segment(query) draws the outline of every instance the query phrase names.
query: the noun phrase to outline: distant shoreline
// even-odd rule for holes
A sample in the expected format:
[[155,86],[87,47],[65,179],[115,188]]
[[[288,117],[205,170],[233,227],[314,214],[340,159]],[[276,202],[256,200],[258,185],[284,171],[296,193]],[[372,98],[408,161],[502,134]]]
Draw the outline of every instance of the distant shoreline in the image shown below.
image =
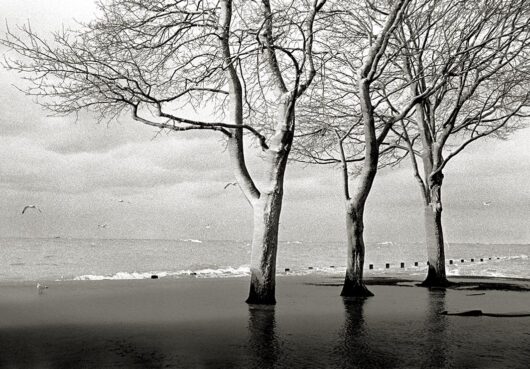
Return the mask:
[[[0,240],[8,240],[10,239],[23,240],[83,240],[87,241],[94,240],[119,241],[167,241],[184,242],[190,240],[199,240],[203,242],[251,242],[253,239],[214,239],[193,237],[193,236],[178,238],[120,238],[92,237],[83,237],[60,235],[53,235],[51,236],[34,237],[16,236],[0,236]],[[530,241],[522,242],[480,242],[458,241],[445,242],[448,245],[454,244],[463,245],[485,245],[530,246]],[[407,244],[418,245],[423,244],[426,242],[421,240],[413,241],[407,241],[403,240],[399,241],[372,240],[367,242],[368,245],[378,245],[383,246],[395,244]],[[345,239],[329,240],[294,240],[279,240],[279,243],[288,244],[319,243],[346,243]]]
[[[238,275],[218,277],[200,277],[187,275],[176,277],[172,276],[164,277],[159,277],[158,275],[154,278],[106,279],[66,279],[58,280],[46,279],[24,280],[0,280],[0,288],[3,286],[32,286],[39,282],[41,283],[62,284],[75,283],[131,283],[152,280],[154,284],[158,281],[164,281],[161,283],[175,283],[199,280],[248,280],[249,275]],[[446,288],[448,289],[483,290],[530,291],[530,278],[505,277],[487,276],[448,276],[448,280],[455,284]],[[416,273],[414,274],[403,272],[399,273],[387,273],[383,274],[371,273],[365,273],[364,280],[367,286],[387,286],[410,287],[414,286],[423,280],[423,276]],[[343,273],[338,272],[334,273],[320,273],[319,272],[304,274],[277,274],[278,284],[282,284],[282,281],[291,279],[296,281],[307,280],[306,284],[312,284],[324,286],[333,286],[337,287],[342,286],[342,281],[344,277]]]
[[[73,240],[52,238],[48,239],[5,239],[0,241],[0,280],[25,280],[118,279],[149,279],[154,273],[159,277],[200,278],[207,277],[220,278],[249,275],[250,243],[243,241],[202,241],[198,239],[188,239],[179,241],[127,240]],[[530,245],[485,245],[451,244],[446,251],[446,270],[448,276],[484,276],[518,278],[530,278]],[[316,274],[331,275],[345,272],[345,246],[343,242],[323,244],[319,242],[305,243],[281,243],[278,252],[277,275],[297,275]],[[425,247],[421,244],[397,244],[367,245],[365,264],[365,275],[418,275],[420,279],[426,273],[427,259]]]

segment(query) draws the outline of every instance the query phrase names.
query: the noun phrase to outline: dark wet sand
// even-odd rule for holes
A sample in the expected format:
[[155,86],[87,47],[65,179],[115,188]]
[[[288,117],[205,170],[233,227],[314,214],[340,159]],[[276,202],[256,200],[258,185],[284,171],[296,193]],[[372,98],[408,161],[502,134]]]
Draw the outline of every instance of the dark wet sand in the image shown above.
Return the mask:
[[[393,279],[372,279],[370,288],[376,295],[364,301],[344,301],[340,296],[340,278],[310,275],[301,277],[278,277],[277,290],[278,303],[275,308],[250,307],[244,303],[248,286],[248,278],[212,279],[172,279],[125,281],[84,281],[48,282],[49,288],[39,295],[34,283],[0,284],[0,368],[527,368],[530,362],[530,317],[509,318],[481,316],[469,317],[440,315],[442,311],[457,312],[478,309],[488,313],[530,313],[529,281],[490,279],[457,279],[464,284],[447,290],[430,290],[415,286],[413,282]],[[504,290],[503,286],[518,286],[520,290]]]

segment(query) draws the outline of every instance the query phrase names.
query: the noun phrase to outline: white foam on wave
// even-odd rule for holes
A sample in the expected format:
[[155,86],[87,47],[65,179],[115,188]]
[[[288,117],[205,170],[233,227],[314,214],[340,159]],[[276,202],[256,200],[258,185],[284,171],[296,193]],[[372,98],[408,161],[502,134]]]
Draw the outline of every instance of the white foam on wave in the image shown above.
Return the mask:
[[247,266],[241,266],[237,268],[231,267],[215,269],[187,270],[182,270],[174,272],[169,272],[165,271],[159,272],[120,272],[110,275],[84,275],[75,277],[74,280],[126,280],[149,279],[154,275],[158,276],[159,278],[170,277],[180,277],[191,276],[203,278],[242,277],[250,274],[250,268]]
[[528,259],[528,255],[524,254],[520,254],[522,255],[509,256],[506,258],[511,260],[514,259]]
[[298,276],[312,274],[324,274],[322,275],[331,274],[338,274],[336,273],[343,274],[347,268],[343,267],[312,267],[312,269],[306,268],[289,268],[288,272],[283,269],[278,271],[277,274],[287,275],[294,276]]
[[378,242],[377,245],[386,246],[391,246],[395,244],[391,241],[385,241],[383,242]]
[[202,243],[202,241],[197,239],[181,239],[179,240],[183,242],[198,243]]
[[[75,280],[127,280],[150,279],[152,275],[156,275],[160,278],[169,277],[177,278],[182,277],[209,278],[221,278],[244,277],[250,275],[250,268],[247,264],[236,268],[232,267],[220,268],[216,269],[212,268],[208,268],[195,270],[187,269],[174,272],[118,272],[114,274],[104,275],[95,275],[91,274],[78,276],[73,279]],[[292,269],[286,272],[278,270],[277,274],[288,275],[327,274],[344,274],[346,267],[315,267],[312,269]]]
[[452,276],[466,276],[487,277],[506,278],[523,279],[527,279],[528,277],[516,275],[512,275],[505,273],[499,272],[495,270],[479,270],[475,271],[471,270],[461,271],[457,270],[447,271],[447,275]]
[[459,264],[451,265],[448,270],[447,274],[451,276],[479,276],[505,278],[518,278],[525,279],[530,278],[530,274],[528,274],[528,255],[524,254],[519,255],[501,256],[479,262],[476,259],[474,263]]
[[[523,253],[522,255],[502,256],[498,259],[486,260],[479,262],[460,264],[452,264],[447,266],[447,274],[451,276],[482,276],[512,278],[529,278],[528,274],[523,271],[529,256]],[[150,279],[152,275],[156,275],[160,278],[168,277],[177,278],[184,277],[207,278],[219,278],[242,277],[250,275],[250,269],[248,265],[244,265],[237,267],[208,268],[200,269],[187,269],[176,271],[131,272],[118,272],[114,274],[104,275],[82,275],[74,278],[74,280],[123,280]],[[294,276],[298,275],[317,274],[329,275],[336,274],[343,274],[346,269],[344,266],[324,267],[316,265],[310,269],[307,267],[297,267],[291,268],[287,271],[283,268],[279,268],[277,272],[280,275],[289,275]],[[424,274],[427,267],[424,265],[416,267],[409,265],[405,268],[400,268],[398,264],[392,264],[391,268],[387,269],[382,266],[374,268],[373,270],[365,269],[365,273],[370,274],[388,274],[402,273],[416,275]],[[503,263],[507,262],[515,262],[517,266],[516,270],[507,270]]]
[[160,277],[164,277],[167,276],[167,273],[147,273],[131,272],[133,273],[125,272],[119,272],[112,275],[84,275],[75,277],[74,280],[125,280],[142,279],[146,279],[151,278],[152,274],[156,274]]
[[230,267],[226,268],[214,269],[207,269],[197,270],[193,272],[199,277],[232,277],[245,276],[250,275],[250,266],[241,266],[237,268]]

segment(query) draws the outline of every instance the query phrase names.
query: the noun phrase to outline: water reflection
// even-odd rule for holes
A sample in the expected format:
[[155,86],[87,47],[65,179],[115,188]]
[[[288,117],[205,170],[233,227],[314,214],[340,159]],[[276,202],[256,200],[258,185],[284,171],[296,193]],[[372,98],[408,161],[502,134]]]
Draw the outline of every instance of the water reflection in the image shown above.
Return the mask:
[[444,368],[449,366],[448,359],[448,339],[447,330],[448,318],[440,313],[446,309],[446,290],[431,290],[429,296],[425,326],[425,334],[424,355],[422,355],[425,361],[422,366],[426,368]]
[[340,346],[337,348],[335,357],[339,358],[338,366],[344,368],[384,368],[393,367],[392,363],[392,359],[388,354],[378,349],[378,343],[370,335],[368,331],[368,326],[365,320],[364,312],[365,304],[370,300],[362,299],[351,299],[343,298],[345,313],[345,321],[342,330],[339,334],[339,338]]
[[249,339],[249,352],[251,358],[249,367],[258,368],[273,368],[278,366],[280,353],[280,345],[276,330],[275,310],[274,306],[253,305],[249,305],[249,319],[248,323]]

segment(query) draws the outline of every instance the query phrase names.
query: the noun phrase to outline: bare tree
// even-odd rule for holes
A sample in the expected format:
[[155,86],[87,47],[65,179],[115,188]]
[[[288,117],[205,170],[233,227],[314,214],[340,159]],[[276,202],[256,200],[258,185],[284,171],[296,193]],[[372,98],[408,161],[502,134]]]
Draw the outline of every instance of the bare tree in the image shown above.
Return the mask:
[[[253,29],[261,51],[258,55],[256,64],[257,72],[245,79],[246,103],[250,120],[269,123],[270,131],[269,147],[263,153],[263,159],[266,164],[266,178],[259,192],[249,191],[249,199],[254,209],[254,220],[253,245],[251,259],[251,281],[249,297],[246,303],[274,303],[276,257],[280,214],[282,204],[284,175],[295,132],[295,114],[297,101],[302,96],[313,81],[316,71],[313,49],[315,32],[314,28],[315,20],[327,0],[312,0],[305,6],[291,2],[274,8],[269,0],[261,0],[258,9],[250,9],[251,13],[242,17],[246,22],[260,25]],[[248,70],[252,69],[250,64],[245,64]],[[251,15],[256,15],[254,20]]]
[[364,212],[366,201],[370,192],[377,172],[379,156],[379,144],[383,140],[391,125],[390,121],[386,124],[379,135],[376,134],[376,124],[373,101],[371,93],[371,85],[379,72],[381,58],[384,54],[390,38],[396,27],[399,23],[408,4],[407,0],[395,1],[387,17],[380,33],[370,47],[361,67],[358,71],[358,79],[357,84],[359,101],[365,141],[365,151],[362,169],[357,178],[357,183],[351,192],[348,185],[347,164],[342,147],[342,143],[345,136],[339,137],[339,143],[341,150],[341,160],[343,164],[343,169],[344,194],[346,202],[346,225],[348,241],[348,253],[346,274],[341,296],[368,296],[373,294],[365,286],[362,279],[363,273],[365,248],[364,243]]
[[406,19],[398,29],[403,51],[402,55],[393,61],[399,66],[412,94],[423,94],[443,77],[443,87],[416,103],[414,115],[394,129],[400,143],[396,145],[410,155],[414,175],[419,185],[424,203],[425,227],[429,264],[424,286],[444,286],[449,283],[446,278],[443,231],[441,222],[443,171],[449,161],[463,151],[469,144],[482,138],[494,136],[502,138],[522,125],[521,118],[527,117],[530,96],[528,91],[530,31],[530,4],[524,0],[462,1],[440,0],[433,2],[412,18]]
[[[365,248],[362,234],[364,206],[378,167],[397,164],[409,156],[424,197],[429,264],[429,273],[425,285],[446,285],[441,217],[441,195],[442,171],[447,162],[475,140],[492,135],[502,137],[521,125],[521,118],[526,117],[528,64],[527,58],[528,6],[524,1],[508,0],[464,2],[456,0],[406,1],[399,16],[392,20],[396,7],[385,11],[383,3],[367,2],[356,12],[339,10],[334,20],[336,27],[326,41],[331,44],[324,70],[312,87],[311,98],[320,101],[320,110],[315,103],[304,106],[303,116],[315,124],[305,124],[299,145],[294,148],[296,160],[308,163],[342,165],[348,239],[348,254],[347,273],[342,295],[371,296],[362,281],[362,274]],[[353,172],[358,182],[352,190],[349,185],[350,171],[348,163],[356,164]],[[420,174],[417,156],[423,161],[424,178]],[[379,59],[369,58],[374,50],[379,53]],[[372,74],[362,74],[368,70],[377,70]],[[378,44],[386,35],[386,43]]]
[[[283,195],[283,179],[295,129],[295,106],[314,78],[316,71],[313,55],[314,25],[326,0],[271,3],[267,0],[240,3],[235,7],[231,0],[190,2],[159,0],[149,1],[110,0],[99,2],[100,18],[75,30],[64,30],[55,34],[52,42],[42,38],[27,25],[16,32],[10,30],[1,42],[19,55],[5,62],[7,67],[22,73],[28,84],[22,89],[29,95],[36,97],[38,102],[56,114],[74,114],[85,109],[98,113],[102,119],[113,119],[130,112],[134,120],[161,130],[179,131],[202,130],[215,131],[225,136],[235,178],[253,209],[254,229],[252,243],[250,294],[246,302],[254,304],[275,304],[275,275],[279,220]],[[263,157],[266,180],[259,187],[248,171],[244,153],[244,133],[255,139]],[[208,106],[214,106],[209,119],[189,113],[190,107],[203,111]]]
[[[365,297],[372,295],[363,282],[363,270],[365,253],[364,234],[364,209],[379,166],[393,164],[392,156],[387,156],[382,163],[379,158],[394,151],[392,146],[385,143],[392,126],[406,117],[423,95],[410,94],[402,79],[395,77],[396,71],[391,61],[400,50],[394,39],[394,34],[407,14],[411,1],[394,1],[390,6],[387,2],[355,4],[343,3],[341,8],[336,11],[333,21],[335,27],[326,41],[329,46],[324,70],[319,76],[319,81],[313,86],[311,98],[320,102],[320,110],[314,102],[304,106],[304,119],[313,121],[301,134],[301,144],[295,147],[296,160],[319,164],[340,164],[342,168],[344,197],[346,210],[347,258],[347,270],[341,295]],[[350,187],[351,173],[348,163],[357,163],[357,170],[353,171],[356,184]],[[427,90],[423,94],[431,94],[437,86]]]

